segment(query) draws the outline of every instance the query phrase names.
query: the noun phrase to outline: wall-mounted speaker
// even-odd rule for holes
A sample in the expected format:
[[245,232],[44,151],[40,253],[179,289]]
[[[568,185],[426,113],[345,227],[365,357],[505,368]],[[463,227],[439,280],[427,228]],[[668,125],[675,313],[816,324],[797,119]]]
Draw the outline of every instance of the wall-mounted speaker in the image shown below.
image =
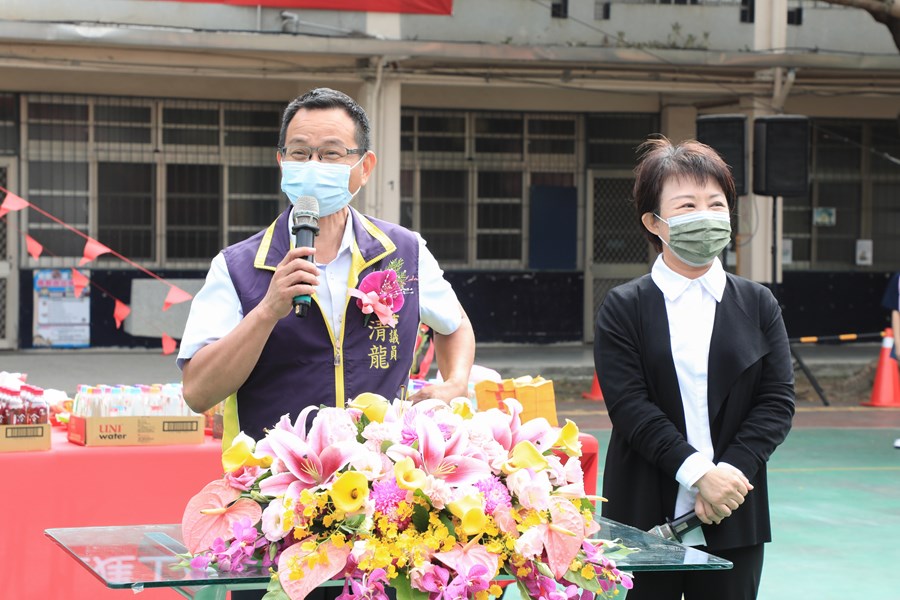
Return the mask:
[[806,196],[809,192],[809,121],[806,116],[794,115],[776,115],[756,118],[754,122],[753,159],[753,192],[758,195],[771,196]]
[[713,148],[731,168],[737,196],[746,195],[749,191],[747,172],[746,130],[746,116],[741,114],[730,114],[728,115],[707,115],[699,116],[696,120],[696,136],[697,140]]

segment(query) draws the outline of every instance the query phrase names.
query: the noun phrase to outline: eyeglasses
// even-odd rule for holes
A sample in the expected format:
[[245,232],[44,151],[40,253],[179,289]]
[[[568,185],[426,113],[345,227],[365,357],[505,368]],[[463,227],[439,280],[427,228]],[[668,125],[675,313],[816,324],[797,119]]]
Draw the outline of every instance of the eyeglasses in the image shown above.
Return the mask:
[[299,145],[292,145],[279,148],[284,160],[298,162],[305,162],[310,160],[315,152],[321,162],[339,162],[348,155],[358,155],[365,154],[365,150],[359,148],[353,149],[349,149],[339,145],[327,145],[315,147]]

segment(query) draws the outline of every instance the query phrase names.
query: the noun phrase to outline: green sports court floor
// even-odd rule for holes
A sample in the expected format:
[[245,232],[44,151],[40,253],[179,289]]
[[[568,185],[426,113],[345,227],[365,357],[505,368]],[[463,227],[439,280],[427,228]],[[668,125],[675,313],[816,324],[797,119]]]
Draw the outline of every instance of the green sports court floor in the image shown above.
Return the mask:
[[[900,436],[900,429],[870,428],[795,428],[770,459],[768,467],[773,540],[767,547],[759,600],[900,600],[900,449],[893,449],[893,441]],[[610,431],[588,431],[599,439],[602,457]]]
[[[794,428],[768,463],[773,542],[766,545],[766,555],[759,600],[900,600],[900,450],[893,447],[894,440],[900,437],[900,409],[821,409],[805,414],[798,412]],[[602,424],[591,424],[602,429],[584,429],[600,442],[600,481],[610,431]],[[508,590],[506,600],[519,599],[514,590]]]

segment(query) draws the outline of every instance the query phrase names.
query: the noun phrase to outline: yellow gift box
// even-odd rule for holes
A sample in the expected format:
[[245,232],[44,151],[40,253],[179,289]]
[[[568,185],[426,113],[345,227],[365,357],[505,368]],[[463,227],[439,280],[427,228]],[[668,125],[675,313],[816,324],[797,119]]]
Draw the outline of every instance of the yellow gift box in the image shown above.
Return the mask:
[[552,426],[558,426],[554,389],[552,380],[548,380],[541,377],[524,376],[514,379],[505,379],[499,382],[487,380],[476,383],[474,388],[478,411],[499,407],[499,401],[511,398],[518,400],[523,407],[521,418],[522,422],[541,417],[545,418]]

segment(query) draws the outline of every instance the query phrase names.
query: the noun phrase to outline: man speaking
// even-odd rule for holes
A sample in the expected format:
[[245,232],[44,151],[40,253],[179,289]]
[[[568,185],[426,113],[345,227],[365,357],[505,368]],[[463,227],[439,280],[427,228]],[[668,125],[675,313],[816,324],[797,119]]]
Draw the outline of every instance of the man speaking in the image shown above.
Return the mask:
[[[418,234],[384,221],[362,215],[348,205],[372,174],[378,160],[370,148],[369,122],[366,113],[351,97],[334,90],[318,87],[297,98],[285,108],[276,158],[281,170],[281,188],[292,203],[266,230],[224,249],[213,260],[204,285],[193,300],[177,363],[182,370],[184,401],[199,413],[225,400],[224,446],[241,430],[257,440],[287,412],[294,418],[308,405],[340,406],[362,392],[376,392],[388,398],[404,397],[420,320],[434,329],[437,360],[444,382],[420,389],[411,399],[438,398],[447,400],[465,395],[475,347],[473,328],[439,266]],[[302,219],[293,219],[293,211],[303,212],[308,223],[315,219],[318,230],[312,246],[294,247]],[[295,311],[298,301],[310,303]]]

